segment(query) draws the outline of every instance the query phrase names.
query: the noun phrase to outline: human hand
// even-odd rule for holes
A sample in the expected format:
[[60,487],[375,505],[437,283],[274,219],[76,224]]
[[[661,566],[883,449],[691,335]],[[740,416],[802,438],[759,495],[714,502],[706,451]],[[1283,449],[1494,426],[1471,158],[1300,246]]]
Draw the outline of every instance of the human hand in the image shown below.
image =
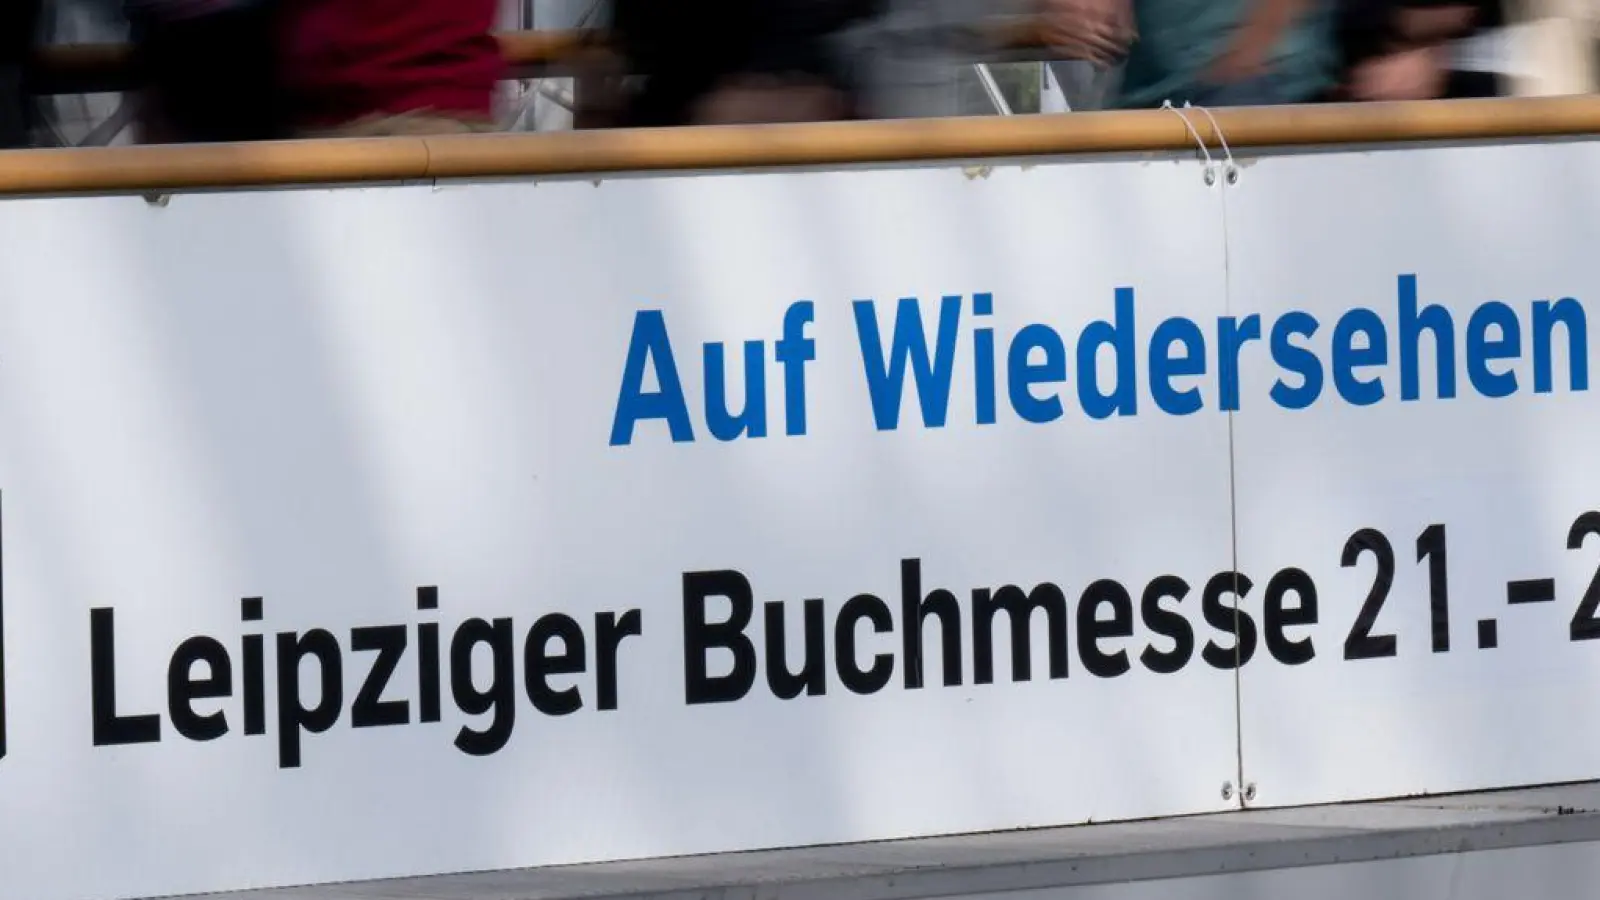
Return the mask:
[[1433,45],[1399,51],[1363,62],[1354,68],[1350,81],[1350,94],[1354,100],[1369,101],[1390,101],[1432,99],[1442,95],[1447,77],[1443,46]]
[[1042,0],[1046,43],[1057,51],[1074,58],[1102,64],[1110,64],[1123,56],[1136,36],[1131,0]]

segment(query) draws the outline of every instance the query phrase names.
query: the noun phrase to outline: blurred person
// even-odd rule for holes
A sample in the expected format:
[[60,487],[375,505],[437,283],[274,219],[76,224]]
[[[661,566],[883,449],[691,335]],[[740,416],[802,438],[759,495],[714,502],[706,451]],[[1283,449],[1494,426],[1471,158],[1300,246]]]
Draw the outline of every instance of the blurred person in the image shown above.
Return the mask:
[[26,64],[35,46],[43,4],[41,0],[0,0],[0,149],[15,149],[29,146],[34,119],[32,101],[26,82]]
[[977,60],[981,47],[977,35],[989,22],[1023,11],[1024,4],[1010,0],[885,0],[878,12],[841,35],[839,46],[860,73],[862,117],[882,119],[948,116],[963,113],[961,85],[962,70]]
[[141,89],[139,100],[139,139],[148,143],[242,141],[275,138],[284,134],[274,26],[277,9],[274,0],[127,0],[125,6],[133,47],[133,69]]
[[614,0],[613,29],[624,57],[638,78],[625,100],[620,124],[637,127],[826,120],[856,116],[856,86],[848,66],[828,40],[850,25],[876,14],[880,0]]
[[1070,59],[1105,67],[1121,62],[1138,34],[1133,0],[1042,0],[1043,35],[1046,45]]
[[961,86],[964,71],[993,52],[1009,33],[1036,33],[1032,26],[1042,21],[1043,31],[1037,35],[1063,63],[1053,67],[1054,78],[1070,108],[1097,107],[1133,34],[1129,0],[886,0],[883,13],[851,32],[846,42],[864,74],[867,115],[878,118],[943,116],[963,113]]
[[297,136],[343,137],[469,133],[495,130],[494,96],[505,69],[502,50],[492,33],[497,11],[497,0],[281,0],[282,65],[289,122]]
[[[1498,0],[1348,0],[1340,15],[1339,35],[1347,73],[1332,99],[1363,101],[1389,101],[1496,96],[1503,93],[1496,69],[1502,61],[1462,52],[1462,40],[1474,36],[1495,38],[1504,24]],[[1501,49],[1490,43],[1491,56]]]
[[1137,35],[1131,0],[1045,0],[1044,37],[1047,46],[1065,58],[1046,64],[1054,87],[1060,91],[1068,110],[1085,111],[1104,108],[1114,95],[1126,53]]
[[1156,107],[1167,101],[1210,107],[1304,103],[1320,98],[1334,85],[1338,72],[1334,0],[1131,0],[1136,38],[1127,59],[1115,105],[1127,108]]

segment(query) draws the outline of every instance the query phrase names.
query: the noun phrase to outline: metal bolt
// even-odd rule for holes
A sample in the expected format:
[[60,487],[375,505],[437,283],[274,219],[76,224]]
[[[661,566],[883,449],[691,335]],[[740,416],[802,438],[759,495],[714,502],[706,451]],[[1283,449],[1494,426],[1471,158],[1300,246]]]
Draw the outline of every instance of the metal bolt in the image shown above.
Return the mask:
[[1225,781],[1222,786],[1221,792],[1221,796],[1224,801],[1228,801],[1232,800],[1234,793],[1234,787],[1231,781]]
[[1254,782],[1244,784],[1243,795],[1244,801],[1248,803],[1255,799],[1257,791],[1257,787]]

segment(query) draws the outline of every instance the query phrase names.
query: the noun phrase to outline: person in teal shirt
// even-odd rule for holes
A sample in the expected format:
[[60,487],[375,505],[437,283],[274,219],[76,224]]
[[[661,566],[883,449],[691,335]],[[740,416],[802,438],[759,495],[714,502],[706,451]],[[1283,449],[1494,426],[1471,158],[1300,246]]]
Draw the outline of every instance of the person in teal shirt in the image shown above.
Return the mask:
[[1115,105],[1124,108],[1154,108],[1167,101],[1210,107],[1285,104],[1315,101],[1336,84],[1339,63],[1335,37],[1335,0],[1131,0],[1137,36],[1124,63],[1121,85]]

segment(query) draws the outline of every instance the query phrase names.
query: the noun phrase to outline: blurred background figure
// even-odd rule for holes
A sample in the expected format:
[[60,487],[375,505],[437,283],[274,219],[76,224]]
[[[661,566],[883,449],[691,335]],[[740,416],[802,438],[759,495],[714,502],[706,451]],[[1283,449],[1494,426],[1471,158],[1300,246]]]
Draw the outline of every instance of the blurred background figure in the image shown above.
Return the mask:
[[[462,133],[496,129],[497,100],[504,95],[507,127],[523,130],[1009,114],[1192,103],[1203,106],[1580,93],[1596,90],[1598,0],[0,0],[0,146],[100,144],[122,141],[130,117],[145,142],[250,140],[276,137]],[[35,35],[61,42],[132,42],[137,92],[29,97],[27,62]],[[602,38],[580,43],[559,71],[509,82],[493,27],[531,29],[588,30]]]
[[1000,111],[1040,111],[1042,65],[1029,65],[1030,90],[1020,91],[1012,79],[1001,76],[1021,74],[1015,66],[974,66],[994,54],[1003,35],[1027,30],[1027,23],[1043,23],[1044,54],[1062,57],[1065,61],[1054,67],[1051,96],[1065,98],[1064,108],[1095,108],[1133,35],[1132,18],[1128,0],[886,0],[881,14],[846,33],[841,40],[861,73],[864,111],[873,118],[945,116]]
[[238,141],[275,138],[286,133],[278,83],[277,0],[126,0],[126,11],[133,48],[134,76],[143,87],[138,104],[139,140],[148,143]]
[[[1506,60],[1498,39],[1504,22],[1497,0],[1346,0],[1340,11],[1337,33],[1344,61],[1344,76],[1331,98],[1350,101],[1386,101],[1498,95],[1502,92],[1499,68]],[[1475,46],[1461,43],[1474,35],[1479,39]]]
[[879,12],[881,0],[613,0],[613,34],[629,69],[638,75],[622,100],[621,125],[634,126],[810,121],[847,118],[857,115],[855,73],[829,40],[840,31]]
[[[994,53],[998,37],[1044,18],[1050,54],[1064,55],[1102,70],[1119,60],[1132,36],[1132,16],[1125,0],[674,0],[613,0],[611,29],[623,57],[620,70],[637,75],[612,104],[621,108],[616,123],[636,126],[811,121],[835,119],[927,117],[1010,111],[994,73],[976,63]],[[1021,79],[1030,81],[1031,112],[1038,110],[1039,68],[1036,63]],[[1016,77],[1003,86],[1016,95]]]
[[1060,97],[1061,109],[1041,108],[1041,112],[1086,111],[1104,108],[1114,97],[1120,83],[1120,71],[1137,33],[1132,0],[1046,0],[1045,39],[1049,48],[1066,58],[1045,64],[1045,72],[1052,95]]
[[[983,29],[1021,15],[1034,7],[1030,0],[885,0],[877,15],[839,36],[841,51],[854,61],[860,74],[864,116],[878,119],[961,115],[973,112],[964,87],[964,75],[983,47]],[[993,85],[976,84],[979,94]]]
[[1070,59],[1106,66],[1122,62],[1138,34],[1135,12],[1135,0],[1044,0],[1042,5],[1043,37],[1049,48]]
[[1339,55],[1335,44],[1336,0],[1131,0],[1136,38],[1124,67],[1117,107],[1157,107],[1165,101],[1211,107],[1300,103],[1320,98],[1336,83]]
[[0,149],[28,147],[34,120],[33,105],[26,83],[26,63],[33,49],[39,29],[42,0],[0,0]]
[[465,133],[494,130],[494,94],[504,69],[503,55],[492,33],[497,13],[497,0],[279,0],[282,81],[289,127],[299,136],[366,136]]

